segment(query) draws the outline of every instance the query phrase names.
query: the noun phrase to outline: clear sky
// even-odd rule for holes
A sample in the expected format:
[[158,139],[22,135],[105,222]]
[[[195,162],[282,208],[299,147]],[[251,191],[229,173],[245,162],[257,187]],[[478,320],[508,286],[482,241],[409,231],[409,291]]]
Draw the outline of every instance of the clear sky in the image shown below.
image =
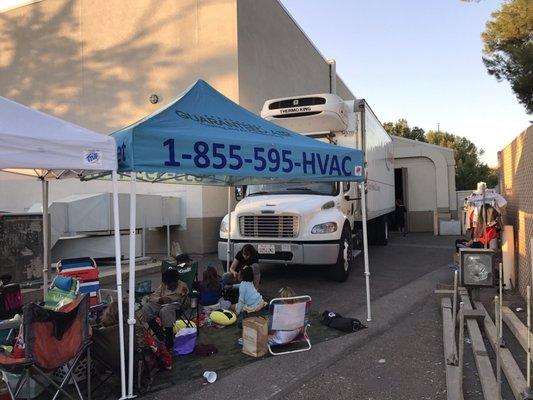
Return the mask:
[[454,0],[280,0],[324,56],[337,60],[337,73],[357,97],[366,99],[382,122],[406,118],[411,126],[418,126],[426,130],[436,130],[439,122],[441,130],[467,137],[486,152],[481,159],[494,167],[497,163],[497,153],[526,128],[533,119],[518,102],[506,81],[498,82],[487,73],[482,61],[482,42],[480,36],[491,13],[500,7],[502,1],[486,0],[467,2]]

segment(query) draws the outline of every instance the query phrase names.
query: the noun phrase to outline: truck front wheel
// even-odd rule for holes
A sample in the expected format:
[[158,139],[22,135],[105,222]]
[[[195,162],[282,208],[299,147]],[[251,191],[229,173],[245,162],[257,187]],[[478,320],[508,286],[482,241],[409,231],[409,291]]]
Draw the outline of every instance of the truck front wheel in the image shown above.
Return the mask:
[[339,251],[337,261],[331,268],[330,273],[332,279],[338,282],[343,282],[347,280],[349,274],[353,256],[353,243],[350,231],[348,227],[345,227],[342,234],[341,238],[339,242]]

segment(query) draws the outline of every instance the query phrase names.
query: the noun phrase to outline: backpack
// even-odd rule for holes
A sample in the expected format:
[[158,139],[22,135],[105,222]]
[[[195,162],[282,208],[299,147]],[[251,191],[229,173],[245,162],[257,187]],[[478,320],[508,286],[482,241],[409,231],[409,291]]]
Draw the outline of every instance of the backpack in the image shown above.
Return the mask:
[[343,332],[355,332],[362,329],[367,328],[362,322],[354,318],[342,317],[341,315],[331,311],[326,310],[322,314],[321,323],[331,328],[339,330]]

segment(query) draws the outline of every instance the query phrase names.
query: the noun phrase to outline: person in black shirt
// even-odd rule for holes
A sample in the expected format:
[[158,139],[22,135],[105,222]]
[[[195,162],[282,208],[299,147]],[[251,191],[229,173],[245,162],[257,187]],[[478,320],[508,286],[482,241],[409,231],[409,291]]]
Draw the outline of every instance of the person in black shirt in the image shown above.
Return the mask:
[[247,244],[236,254],[228,272],[223,275],[222,280],[225,286],[238,283],[238,273],[246,266],[252,267],[254,274],[253,284],[258,289],[260,281],[260,269],[258,264],[259,258],[256,250],[251,244]]
[[406,236],[407,232],[406,233],[405,219],[405,215],[407,212],[407,210],[401,199],[396,199],[395,208],[395,215],[396,223],[400,232],[402,236]]

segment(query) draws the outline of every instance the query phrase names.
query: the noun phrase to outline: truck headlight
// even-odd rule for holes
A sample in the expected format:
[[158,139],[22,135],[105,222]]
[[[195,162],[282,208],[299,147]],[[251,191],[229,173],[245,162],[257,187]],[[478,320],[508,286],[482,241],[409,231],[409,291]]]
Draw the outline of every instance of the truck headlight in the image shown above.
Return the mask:
[[223,219],[220,225],[220,232],[223,233],[228,233],[228,221],[227,219]]
[[326,222],[328,223],[324,223],[316,225],[312,228],[311,233],[314,234],[321,234],[332,233],[336,231],[337,229],[337,223],[333,222]]

